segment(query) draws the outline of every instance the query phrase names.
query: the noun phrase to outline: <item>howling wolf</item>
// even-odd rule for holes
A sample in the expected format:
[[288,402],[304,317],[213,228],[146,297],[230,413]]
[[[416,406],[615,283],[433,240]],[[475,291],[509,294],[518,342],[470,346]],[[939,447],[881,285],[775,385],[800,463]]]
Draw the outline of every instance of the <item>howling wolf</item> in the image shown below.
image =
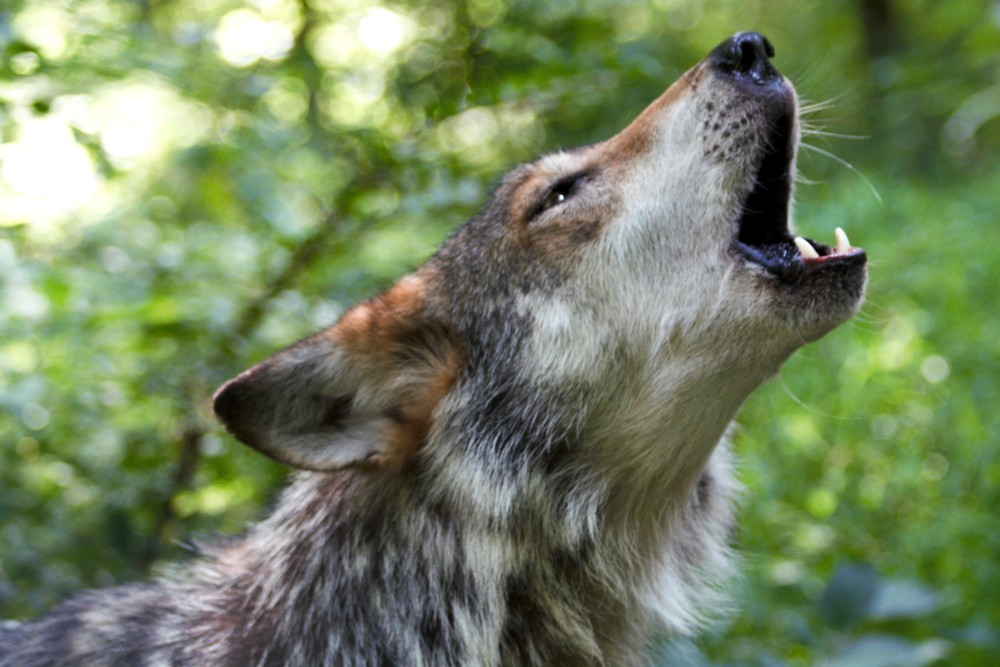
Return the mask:
[[378,296],[349,309],[336,324],[277,353],[224,385],[214,397],[214,411],[236,439],[299,470],[271,515],[244,535],[151,582],[83,593],[33,622],[0,632],[0,665],[618,665],[639,663],[652,631],[690,633],[715,606],[726,565],[735,486],[725,434],[741,403],[797,349],[848,319],[861,304],[866,281],[866,256],[838,229],[833,247],[794,236],[789,220],[799,128],[795,89],[772,65],[773,48],[760,34],[749,32],[731,36],[685,74],[618,134],[601,143],[548,155],[507,174],[481,212],[452,234],[432,259]]

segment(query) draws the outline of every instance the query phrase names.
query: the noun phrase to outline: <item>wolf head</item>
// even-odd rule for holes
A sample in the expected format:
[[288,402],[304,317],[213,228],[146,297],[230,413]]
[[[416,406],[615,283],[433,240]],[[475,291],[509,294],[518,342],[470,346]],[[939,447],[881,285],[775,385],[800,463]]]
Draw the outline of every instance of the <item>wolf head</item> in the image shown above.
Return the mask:
[[699,470],[742,401],[798,347],[818,338],[851,316],[861,301],[866,280],[865,255],[842,238],[834,248],[794,237],[789,219],[799,131],[796,92],[771,64],[772,46],[757,33],[741,33],[727,40],[672,85],[620,133],[601,143],[548,155],[508,173],[482,211],[456,231],[427,263],[377,297],[351,308],[336,324],[280,352],[225,384],[215,396],[215,413],[238,439],[274,458],[300,468],[325,472],[354,466],[374,475],[405,475],[461,457],[476,459],[483,474],[520,474],[533,465],[551,472],[567,467],[628,476],[643,469]]

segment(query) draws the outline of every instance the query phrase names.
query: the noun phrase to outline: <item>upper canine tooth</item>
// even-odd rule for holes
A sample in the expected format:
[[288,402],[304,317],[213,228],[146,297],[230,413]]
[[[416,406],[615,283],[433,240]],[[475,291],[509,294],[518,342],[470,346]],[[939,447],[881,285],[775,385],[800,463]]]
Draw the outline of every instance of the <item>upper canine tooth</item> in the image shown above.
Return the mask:
[[813,246],[805,239],[798,236],[794,238],[794,242],[800,252],[803,259],[818,259],[820,256]]
[[835,252],[838,254],[842,254],[851,250],[850,242],[846,234],[842,228],[839,227],[835,229],[836,247]]

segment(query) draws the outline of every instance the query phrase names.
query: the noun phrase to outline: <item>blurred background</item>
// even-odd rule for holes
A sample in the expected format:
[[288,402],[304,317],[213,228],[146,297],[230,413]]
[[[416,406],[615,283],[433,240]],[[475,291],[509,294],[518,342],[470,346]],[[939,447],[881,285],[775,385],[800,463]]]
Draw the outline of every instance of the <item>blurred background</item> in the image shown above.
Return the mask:
[[871,256],[870,297],[859,318],[794,357],[744,409],[736,439],[746,494],[737,541],[744,575],[733,583],[734,612],[695,641],[664,643],[657,650],[662,665],[985,665],[1000,647],[1000,260],[1000,157],[1000,2],[923,0],[653,1],[400,0],[4,0],[0,7],[0,619],[32,616],[83,587],[106,586],[143,577],[205,534],[237,532],[267,507],[288,471],[233,441],[212,420],[207,399],[221,381],[333,319],[356,299],[372,295],[428,256],[444,236],[477,208],[503,170],[548,150],[604,139],[625,124],[679,74],[734,31],[763,31],[777,48],[776,63],[812,105],[800,165],[798,225],[804,234],[828,242],[839,225]]

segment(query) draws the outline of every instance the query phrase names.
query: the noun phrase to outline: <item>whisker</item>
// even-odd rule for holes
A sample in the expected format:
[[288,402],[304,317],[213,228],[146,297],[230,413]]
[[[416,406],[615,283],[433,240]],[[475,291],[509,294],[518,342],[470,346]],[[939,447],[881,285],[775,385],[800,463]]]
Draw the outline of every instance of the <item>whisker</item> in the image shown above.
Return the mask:
[[780,374],[777,381],[787,395],[797,404],[809,412],[827,419],[832,419],[842,421],[854,421],[860,419],[859,417],[854,417],[834,414],[820,409],[804,401],[795,394],[784,380],[783,376]]
[[799,110],[800,114],[810,114],[831,108],[849,92],[846,90],[829,99],[813,102],[804,100],[800,100]]
[[801,124],[801,130],[803,135],[808,136],[817,136],[837,138],[856,140],[866,140],[872,137],[865,135],[855,135],[831,132],[813,128],[805,124]]
[[829,109],[833,107],[832,103],[824,102],[816,102],[818,103],[804,104],[800,105],[799,109],[800,115],[805,116],[811,115],[817,112]]
[[867,177],[856,168],[852,164],[830,152],[813,145],[802,142],[801,147],[815,152],[825,156],[831,159],[845,167],[857,175],[866,184],[880,204],[885,205],[877,190]]

